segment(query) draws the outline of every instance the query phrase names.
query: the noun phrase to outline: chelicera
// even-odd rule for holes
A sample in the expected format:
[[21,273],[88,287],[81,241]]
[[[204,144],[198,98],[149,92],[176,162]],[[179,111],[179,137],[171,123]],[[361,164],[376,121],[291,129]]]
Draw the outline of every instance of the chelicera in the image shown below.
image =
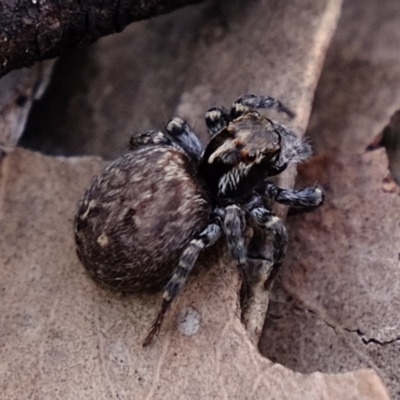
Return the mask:
[[310,145],[284,126],[260,114],[257,110],[273,108],[292,116],[291,111],[275,98],[247,94],[234,102],[232,108],[214,107],[208,110],[204,118],[211,138],[204,148],[197,136],[185,121],[176,116],[167,125],[165,131],[150,131],[131,137],[130,152],[116,160],[95,177],[80,202],[75,219],[75,236],[78,255],[82,263],[96,281],[113,289],[126,292],[159,290],[164,287],[161,308],[144,343],[149,344],[160,329],[165,314],[183,287],[201,251],[214,243],[223,235],[245,283],[249,274],[249,256],[244,237],[245,228],[250,225],[254,231],[272,235],[273,262],[268,280],[275,276],[285,256],[287,244],[287,231],[281,220],[270,209],[271,200],[293,207],[314,208],[322,204],[324,196],[320,188],[310,187],[300,190],[280,189],[269,179],[279,174],[291,163],[297,163],[308,159],[312,153]]

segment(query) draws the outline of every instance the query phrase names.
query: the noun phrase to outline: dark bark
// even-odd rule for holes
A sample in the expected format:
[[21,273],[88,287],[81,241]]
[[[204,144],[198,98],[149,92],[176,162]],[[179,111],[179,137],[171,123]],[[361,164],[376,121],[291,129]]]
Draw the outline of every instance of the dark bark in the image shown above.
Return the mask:
[[57,57],[64,50],[82,46],[90,43],[103,36],[123,30],[129,23],[169,12],[180,7],[193,3],[197,3],[202,0],[0,0],[0,77],[14,69],[30,66],[36,61]]

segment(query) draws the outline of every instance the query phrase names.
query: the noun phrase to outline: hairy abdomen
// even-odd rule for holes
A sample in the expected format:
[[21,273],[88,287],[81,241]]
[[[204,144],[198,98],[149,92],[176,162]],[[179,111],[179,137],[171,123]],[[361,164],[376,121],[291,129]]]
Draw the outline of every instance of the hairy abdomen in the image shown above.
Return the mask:
[[158,290],[167,282],[178,262],[182,251],[189,241],[207,225],[210,211],[205,194],[195,178],[185,155],[175,149],[161,146],[152,146],[139,149],[118,159],[95,177],[79,204],[75,220],[75,235],[78,257],[94,279],[104,285],[123,291]]

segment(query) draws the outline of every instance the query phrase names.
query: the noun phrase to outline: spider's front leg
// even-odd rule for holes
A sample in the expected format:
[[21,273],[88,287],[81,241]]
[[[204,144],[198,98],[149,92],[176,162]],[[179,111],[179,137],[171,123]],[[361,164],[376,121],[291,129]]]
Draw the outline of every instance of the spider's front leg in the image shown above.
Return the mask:
[[275,108],[279,112],[283,112],[287,114],[291,119],[296,115],[292,111],[278,100],[272,97],[266,96],[261,96],[249,94],[239,98],[239,99],[234,102],[231,111],[231,119],[235,119],[239,117],[249,111],[252,111],[258,109],[266,109]]
[[221,131],[226,127],[230,120],[230,116],[228,110],[222,106],[213,107],[208,110],[205,115],[206,124],[211,138]]
[[[249,253],[252,253],[252,251],[262,249],[265,244],[267,234],[272,234],[273,256],[272,267],[265,283],[266,288],[271,284],[284,260],[287,251],[288,237],[287,230],[281,219],[273,214],[270,210],[261,205],[259,205],[249,210],[252,220],[252,224],[256,230],[254,235],[250,244]],[[264,279],[265,277],[260,277]]]
[[317,187],[308,187],[304,189],[298,190],[286,189],[282,189],[270,182],[266,182],[263,190],[262,194],[275,201],[290,207],[311,209],[319,206],[323,203],[325,195],[321,189]]
[[170,280],[164,288],[163,297],[161,308],[142,346],[148,346],[152,341],[155,335],[157,335],[159,331],[166,313],[182,289],[189,275],[192,270],[201,251],[205,248],[214,244],[221,235],[221,224],[219,216],[214,216],[212,221],[196,238],[191,240],[183,252],[178,265],[175,270]]
[[244,238],[245,220],[245,215],[243,210],[239,206],[235,205],[230,205],[225,208],[224,229],[226,237],[228,247],[233,257],[239,265],[246,265],[247,263],[246,250]]
[[251,296],[251,292],[248,260],[247,259],[247,250],[244,237],[245,229],[245,211],[241,209],[238,205],[230,205],[225,208],[224,227],[224,231],[228,247],[232,256],[237,263],[242,279],[241,297],[242,303],[242,308],[246,308],[246,304]]
[[199,139],[195,133],[185,121],[178,117],[174,117],[176,118],[171,119],[166,126],[166,130],[169,136],[172,140],[175,143],[185,151],[189,156],[192,159],[198,160],[202,153],[203,147]]

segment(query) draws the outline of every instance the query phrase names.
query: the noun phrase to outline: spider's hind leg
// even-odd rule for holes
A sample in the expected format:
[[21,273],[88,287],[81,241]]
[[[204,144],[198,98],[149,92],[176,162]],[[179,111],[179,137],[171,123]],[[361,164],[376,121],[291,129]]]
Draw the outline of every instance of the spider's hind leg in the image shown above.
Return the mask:
[[171,119],[166,126],[166,133],[159,131],[153,130],[137,134],[130,138],[129,145],[130,150],[135,150],[141,146],[150,145],[159,145],[159,144],[173,147],[186,153],[191,160],[198,160],[202,153],[203,147],[198,137],[185,121],[178,117]]
[[155,145],[160,144],[172,146],[171,140],[161,131],[153,130],[137,134],[136,134],[130,138],[129,143],[129,150],[135,150],[142,146],[149,145]]
[[158,333],[160,329],[165,315],[172,303],[176,298],[182,289],[189,275],[192,270],[201,251],[206,247],[213,245],[221,235],[221,229],[219,219],[217,218],[206,227],[195,239],[191,240],[183,252],[178,265],[175,270],[170,280],[164,288],[163,297],[161,308],[143,344],[143,347],[149,345]]
[[261,96],[250,94],[248,94],[241,97],[234,102],[231,111],[231,118],[234,119],[239,117],[249,111],[259,109],[268,109],[275,108],[279,112],[284,112],[292,119],[295,115],[293,111],[292,111],[278,100],[272,97],[266,96]]

